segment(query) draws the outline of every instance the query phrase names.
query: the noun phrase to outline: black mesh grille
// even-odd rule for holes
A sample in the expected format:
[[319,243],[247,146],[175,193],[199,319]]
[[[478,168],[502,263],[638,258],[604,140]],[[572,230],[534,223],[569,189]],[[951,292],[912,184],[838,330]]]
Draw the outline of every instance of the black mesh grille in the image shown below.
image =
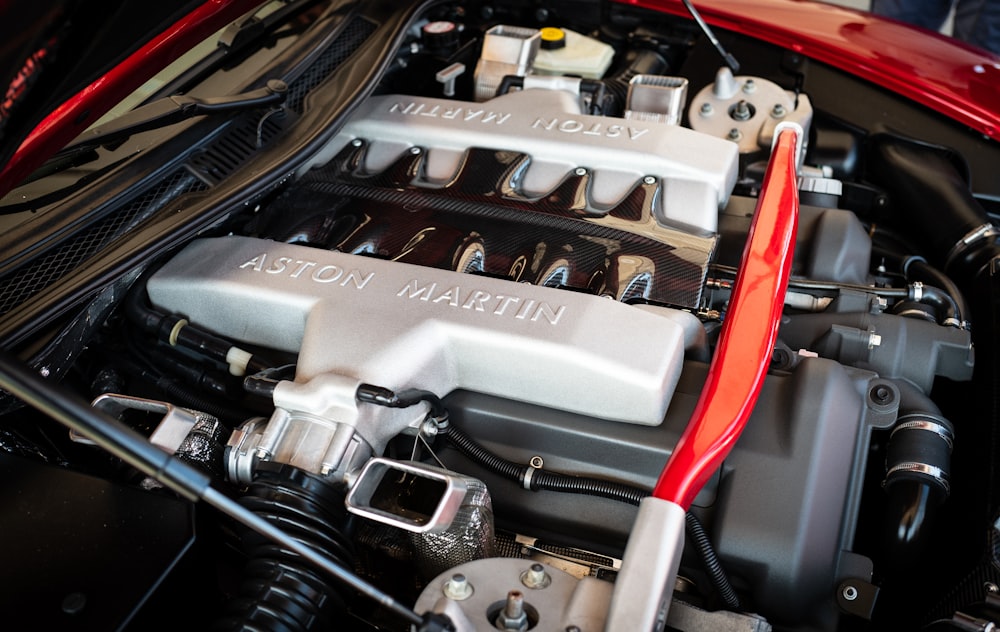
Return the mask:
[[[274,112],[262,116],[258,113],[241,117],[203,151],[190,158],[190,166],[200,175],[200,179],[185,170],[179,170],[92,226],[13,272],[0,278],[0,315],[5,314],[51,285],[98,252],[116,238],[126,233],[172,200],[183,194],[209,188],[202,180],[217,182],[231,173],[282,130],[282,114]],[[376,29],[376,25],[362,18],[353,18],[334,42],[291,85],[285,107],[300,114],[306,95],[323,81],[360,46]]]
[[126,233],[140,222],[172,200],[185,193],[205,189],[205,185],[187,171],[179,170],[151,187],[130,202],[84,231],[12,273],[0,278],[0,314],[4,314],[54,283],[115,239]]
[[256,151],[265,145],[281,131],[280,121],[283,114],[276,111],[265,115],[245,115],[231,125],[223,135],[190,159],[191,166],[202,176],[212,182],[219,182],[234,171]]
[[353,18],[345,27],[341,34],[319,57],[304,73],[291,84],[285,106],[298,113],[301,113],[304,99],[309,92],[321,83],[367,39],[377,29],[374,24],[362,18]]

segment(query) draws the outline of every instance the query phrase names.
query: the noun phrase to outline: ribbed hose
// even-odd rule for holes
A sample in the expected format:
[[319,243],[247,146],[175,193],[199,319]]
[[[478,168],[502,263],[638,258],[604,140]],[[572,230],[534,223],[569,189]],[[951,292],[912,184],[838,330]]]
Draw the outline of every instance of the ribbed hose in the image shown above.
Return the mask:
[[[648,491],[621,483],[586,477],[580,477],[548,472],[541,469],[515,463],[493,453],[477,442],[460,429],[452,424],[445,429],[443,434],[456,449],[469,459],[496,474],[534,491],[543,490],[582,494],[606,498],[638,506],[643,498],[650,496]],[[706,532],[697,517],[688,511],[686,515],[686,524],[689,540],[698,551],[710,580],[726,606],[734,610],[740,609],[739,599],[726,574]]]
[[699,519],[692,512],[687,512],[685,516],[686,522],[686,530],[688,538],[700,552],[705,569],[724,603],[731,609],[736,610],[740,609],[740,601],[726,574],[706,532]]
[[[249,559],[238,594],[229,604],[229,614],[217,623],[216,630],[259,630],[271,632],[297,632],[339,629],[347,612],[341,589],[331,586],[322,572],[304,563],[300,557],[252,533],[246,533],[243,540],[244,550]],[[280,527],[288,534],[348,568],[353,566],[353,552],[349,539],[338,529],[347,519],[343,493],[322,479],[291,466],[263,464],[240,503]]]

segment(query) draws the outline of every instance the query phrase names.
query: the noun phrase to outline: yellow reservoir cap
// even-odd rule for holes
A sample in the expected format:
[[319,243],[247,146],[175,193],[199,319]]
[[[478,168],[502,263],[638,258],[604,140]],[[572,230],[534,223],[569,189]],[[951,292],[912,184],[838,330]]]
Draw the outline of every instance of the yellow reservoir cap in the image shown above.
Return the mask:
[[546,50],[554,50],[562,48],[566,45],[566,35],[563,29],[555,27],[545,27],[540,30],[540,47]]

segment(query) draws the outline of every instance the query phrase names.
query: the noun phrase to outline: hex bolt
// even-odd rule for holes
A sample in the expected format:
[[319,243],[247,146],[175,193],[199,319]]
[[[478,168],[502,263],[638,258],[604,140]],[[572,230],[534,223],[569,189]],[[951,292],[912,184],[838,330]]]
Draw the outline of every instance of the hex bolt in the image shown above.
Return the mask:
[[732,128],[729,132],[727,138],[730,140],[737,141],[741,139],[742,135],[740,131],[736,128]]
[[508,592],[505,605],[499,614],[496,623],[496,628],[509,632],[522,632],[527,629],[528,625],[527,616],[524,607],[524,598],[522,593],[516,590],[512,590]]
[[652,185],[656,183],[656,178],[652,176],[645,176],[643,179],[644,184],[648,185]]
[[753,116],[753,112],[750,107],[749,103],[745,100],[740,100],[731,111],[732,119],[740,121],[744,121],[748,120]]
[[757,86],[753,79],[747,79],[744,83],[742,89],[744,93],[751,94],[756,91]]
[[774,105],[772,109],[771,114],[774,118],[780,118],[784,117],[787,113],[786,109],[783,105],[779,103]]
[[708,102],[704,102],[700,107],[699,111],[702,116],[711,116],[714,110],[712,104]]
[[464,574],[456,573],[446,582],[443,588],[444,595],[450,599],[458,601],[464,600],[470,597],[473,593],[473,587]]
[[846,601],[853,601],[857,599],[859,595],[858,591],[856,587],[852,585],[846,585],[842,591],[842,595]]
[[551,582],[551,577],[547,574],[543,565],[538,563],[533,563],[528,570],[521,574],[521,580],[522,584],[529,588],[536,589],[546,588]]

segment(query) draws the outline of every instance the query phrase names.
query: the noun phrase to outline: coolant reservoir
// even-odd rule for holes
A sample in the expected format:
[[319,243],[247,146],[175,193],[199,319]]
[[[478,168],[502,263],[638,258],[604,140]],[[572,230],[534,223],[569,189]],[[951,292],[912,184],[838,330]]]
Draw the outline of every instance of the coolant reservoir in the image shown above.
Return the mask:
[[593,38],[563,28],[547,27],[540,30],[540,48],[534,61],[533,73],[544,75],[570,75],[594,79],[601,78],[610,66],[614,53],[612,47]]

